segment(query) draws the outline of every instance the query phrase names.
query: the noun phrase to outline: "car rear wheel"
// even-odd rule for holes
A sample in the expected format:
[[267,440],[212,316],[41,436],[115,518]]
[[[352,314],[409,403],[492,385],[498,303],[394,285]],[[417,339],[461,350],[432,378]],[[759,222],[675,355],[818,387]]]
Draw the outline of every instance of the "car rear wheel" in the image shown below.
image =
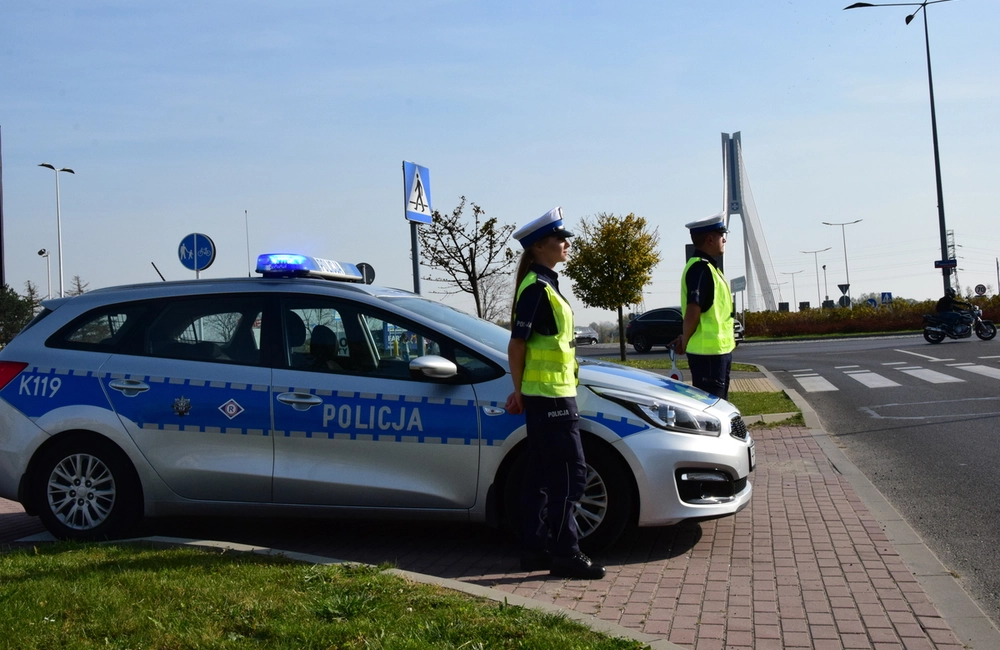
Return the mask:
[[652,346],[644,334],[637,334],[633,336],[633,346],[636,351],[640,353],[646,353],[651,350]]
[[89,541],[98,541],[122,536],[131,530],[140,520],[142,499],[138,479],[130,462],[123,452],[110,442],[96,436],[74,436],[56,443],[42,453],[34,474],[32,497],[43,524],[56,538]]

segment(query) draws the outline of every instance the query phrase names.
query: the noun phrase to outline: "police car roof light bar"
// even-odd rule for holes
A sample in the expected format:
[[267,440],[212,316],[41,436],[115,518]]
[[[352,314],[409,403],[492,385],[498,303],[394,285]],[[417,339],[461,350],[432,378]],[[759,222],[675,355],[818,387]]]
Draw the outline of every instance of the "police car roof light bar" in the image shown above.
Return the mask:
[[256,271],[266,277],[308,277],[321,278],[329,280],[364,283],[364,277],[356,265],[302,255],[294,254],[280,253],[278,254],[263,254],[258,257]]

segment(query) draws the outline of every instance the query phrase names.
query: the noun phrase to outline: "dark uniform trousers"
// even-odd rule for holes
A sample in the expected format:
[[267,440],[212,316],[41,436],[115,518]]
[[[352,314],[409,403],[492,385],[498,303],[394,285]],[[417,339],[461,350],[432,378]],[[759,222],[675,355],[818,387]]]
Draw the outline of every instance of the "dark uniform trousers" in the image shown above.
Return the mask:
[[717,355],[700,355],[688,353],[687,356],[692,379],[692,385],[711,394],[724,399],[728,399],[732,360],[732,353]]
[[549,551],[555,556],[572,556],[579,552],[578,533],[573,515],[575,505],[583,495],[586,479],[586,470],[579,429],[579,416],[575,398],[553,398],[534,396],[524,396],[528,450],[521,500],[522,551],[527,553]]

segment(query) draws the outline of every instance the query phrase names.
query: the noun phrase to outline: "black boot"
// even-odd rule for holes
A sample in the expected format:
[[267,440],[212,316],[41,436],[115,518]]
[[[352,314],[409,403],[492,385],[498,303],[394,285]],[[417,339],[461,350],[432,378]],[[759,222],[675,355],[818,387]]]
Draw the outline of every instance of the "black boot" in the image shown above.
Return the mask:
[[557,577],[580,579],[601,579],[605,577],[606,570],[604,566],[595,563],[582,552],[575,555],[566,557],[554,556],[551,563],[550,575]]

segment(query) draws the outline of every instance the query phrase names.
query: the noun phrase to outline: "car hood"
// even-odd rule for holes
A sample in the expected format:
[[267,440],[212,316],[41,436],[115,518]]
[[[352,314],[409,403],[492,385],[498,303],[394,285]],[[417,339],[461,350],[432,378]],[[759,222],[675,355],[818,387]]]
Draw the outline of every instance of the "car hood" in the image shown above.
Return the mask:
[[648,371],[636,369],[613,363],[588,359],[579,359],[579,382],[581,386],[595,386],[632,391],[674,401],[680,405],[700,410],[705,410],[721,401],[718,397],[679,381],[675,381],[663,375]]

